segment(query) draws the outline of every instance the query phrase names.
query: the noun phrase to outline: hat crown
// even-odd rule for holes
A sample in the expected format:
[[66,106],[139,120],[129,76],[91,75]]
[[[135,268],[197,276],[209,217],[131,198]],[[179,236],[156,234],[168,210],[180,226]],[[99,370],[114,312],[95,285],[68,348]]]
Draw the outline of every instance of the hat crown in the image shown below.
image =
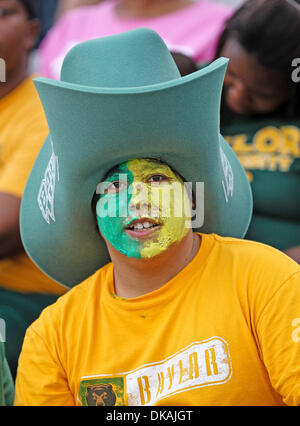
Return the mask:
[[126,33],[113,35],[102,39],[93,39],[77,45],[70,50],[66,56],[62,67],[61,76],[62,81],[73,83],[86,86],[110,88],[140,87],[148,86],[173,80],[180,78],[180,73],[171,55],[162,39],[152,30],[145,28],[141,28]]

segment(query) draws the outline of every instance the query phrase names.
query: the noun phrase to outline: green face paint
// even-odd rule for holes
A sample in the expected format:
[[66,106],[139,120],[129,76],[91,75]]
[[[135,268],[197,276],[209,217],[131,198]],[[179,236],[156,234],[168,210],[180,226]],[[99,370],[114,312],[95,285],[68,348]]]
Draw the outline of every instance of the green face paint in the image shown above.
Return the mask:
[[[129,205],[128,187],[132,184],[134,177],[127,167],[127,163],[124,163],[119,166],[118,170],[106,179],[105,184],[107,184],[106,194],[101,195],[96,207],[97,220],[99,228],[104,237],[120,252],[130,257],[137,258],[141,258],[139,243],[128,236],[124,230],[127,217],[128,217]],[[115,192],[112,187],[116,186],[116,182],[123,182],[124,189]]]
[[168,166],[146,159],[135,159],[122,164],[118,167],[117,171],[108,177],[104,183],[105,189],[97,204],[96,210],[99,229],[107,240],[120,252],[130,257],[137,258],[150,258],[163,252],[172,244],[180,241],[188,233],[190,225],[191,204],[183,183]]

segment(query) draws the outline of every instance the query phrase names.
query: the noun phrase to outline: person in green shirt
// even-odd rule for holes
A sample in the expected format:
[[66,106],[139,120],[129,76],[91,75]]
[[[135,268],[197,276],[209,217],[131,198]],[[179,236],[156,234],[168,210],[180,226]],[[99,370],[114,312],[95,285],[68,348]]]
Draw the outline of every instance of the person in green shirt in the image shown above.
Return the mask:
[[300,179],[300,15],[300,0],[251,0],[243,4],[227,23],[224,31],[220,38],[216,57],[223,56],[230,58],[225,78],[221,111],[221,131],[236,153],[247,172],[252,187],[254,203],[254,214],[246,238],[271,245],[283,251],[299,263],[300,259],[300,199],[299,195]]

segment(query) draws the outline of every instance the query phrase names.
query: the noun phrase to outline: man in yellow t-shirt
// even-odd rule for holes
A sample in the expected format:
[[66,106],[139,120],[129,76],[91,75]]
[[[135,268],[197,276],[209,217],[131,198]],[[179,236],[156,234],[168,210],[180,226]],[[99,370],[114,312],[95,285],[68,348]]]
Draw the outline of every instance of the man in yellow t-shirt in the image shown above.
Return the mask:
[[[300,405],[299,362],[300,330],[299,300],[300,296],[300,270],[295,263],[272,248],[253,242],[202,234],[195,237],[200,248],[190,263],[172,278],[164,280],[165,266],[161,272],[161,287],[143,294],[141,287],[132,283],[139,274],[131,275],[126,283],[132,293],[135,288],[137,297],[123,298],[127,295],[115,288],[121,281],[114,280],[113,271],[122,267],[119,263],[109,264],[72,290],[43,312],[41,318],[29,328],[21,355],[16,387],[16,405],[117,405],[165,405],[169,406],[226,405]],[[176,270],[176,258],[170,257],[170,272]],[[151,282],[144,279],[149,291]]]
[[36,84],[44,105],[51,131],[33,168],[24,193],[21,214],[21,232],[26,248],[38,266],[63,284],[75,287],[46,310],[27,330],[19,363],[16,387],[15,405],[113,406],[280,405],[300,405],[300,266],[275,248],[242,239],[251,219],[252,202],[249,182],[241,164],[230,147],[218,132],[218,108],[227,59],[221,58],[202,70],[182,78],[168,50],[158,35],[151,30],[141,29],[77,45],[66,57],[62,71],[62,81],[37,79]]
[[39,98],[32,81],[32,76],[27,76],[28,56],[35,43],[39,27],[30,1],[0,0],[0,55],[4,78],[0,83],[0,318],[6,322],[6,353],[13,375],[16,370],[18,357],[26,328],[39,314],[43,307],[55,301],[57,296],[66,292],[63,287],[49,278],[38,269],[24,252],[19,233],[19,211],[22,196],[26,182],[33,164],[48,133],[48,128],[46,120]]

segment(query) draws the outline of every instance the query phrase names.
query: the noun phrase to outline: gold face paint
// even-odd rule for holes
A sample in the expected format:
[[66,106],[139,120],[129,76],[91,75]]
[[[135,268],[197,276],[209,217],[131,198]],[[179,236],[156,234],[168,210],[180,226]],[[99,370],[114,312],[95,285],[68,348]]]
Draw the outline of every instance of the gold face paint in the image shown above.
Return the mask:
[[134,176],[134,182],[143,182],[147,188],[146,195],[148,195],[148,199],[143,199],[137,190],[135,194],[133,187],[133,194],[131,199],[131,203],[137,205],[143,203],[148,206],[148,210],[149,216],[157,220],[160,224],[159,228],[151,238],[146,238],[143,242],[141,249],[141,258],[149,258],[155,256],[163,252],[173,243],[179,242],[188,233],[189,229],[185,224],[191,220],[185,213],[184,205],[190,205],[190,201],[188,197],[182,180],[171,170],[169,166],[154,161],[143,159],[136,159],[128,162],[128,168]]
[[[171,244],[180,242],[189,231],[191,220],[191,203],[183,182],[167,165],[148,159],[135,159],[124,163],[119,167],[123,177],[127,173],[129,185],[120,184],[113,176],[113,184],[118,188],[113,195],[121,200],[127,195],[127,218],[121,222],[120,226],[111,226],[106,217],[105,221],[98,218],[99,228],[112,245],[120,251],[130,257],[143,258],[150,258],[164,252]],[[113,224],[117,223],[115,218]],[[104,232],[109,229],[109,232]]]

